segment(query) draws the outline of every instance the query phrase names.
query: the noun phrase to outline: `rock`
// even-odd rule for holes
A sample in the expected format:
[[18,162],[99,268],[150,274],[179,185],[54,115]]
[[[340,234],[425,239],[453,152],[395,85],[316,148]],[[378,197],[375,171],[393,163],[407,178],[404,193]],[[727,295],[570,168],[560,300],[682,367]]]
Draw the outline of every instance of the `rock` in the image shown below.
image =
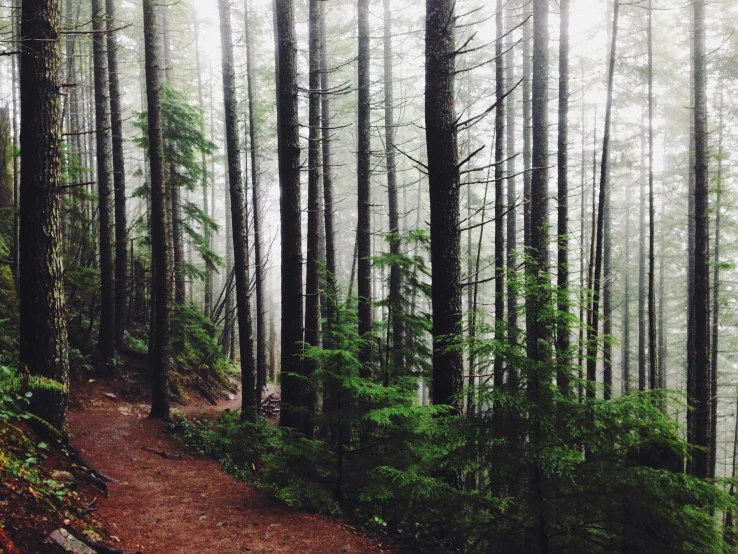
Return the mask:
[[75,479],[73,475],[69,472],[65,471],[53,471],[52,478],[56,481],[74,481]]
[[117,397],[114,393],[106,392],[102,394],[109,399],[116,400],[117,398]]
[[234,401],[236,399],[236,395],[232,393],[231,392],[228,396],[228,398],[230,401]]
[[72,554],[97,554],[96,551],[86,545],[73,536],[67,531],[62,528],[53,532],[49,537],[49,541],[60,546],[65,551]]
[[91,542],[96,543],[103,543],[103,539],[98,533],[91,529],[86,529],[88,530],[83,531],[83,533]]

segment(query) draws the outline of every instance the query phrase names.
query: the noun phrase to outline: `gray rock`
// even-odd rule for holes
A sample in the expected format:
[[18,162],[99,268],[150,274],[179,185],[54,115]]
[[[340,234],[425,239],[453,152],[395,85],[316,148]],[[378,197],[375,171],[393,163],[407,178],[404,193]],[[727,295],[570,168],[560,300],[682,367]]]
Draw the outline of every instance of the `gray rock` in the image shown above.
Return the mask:
[[65,551],[72,554],[98,554],[95,550],[89,547],[69,533],[66,529],[61,528],[53,532],[49,537],[49,541],[60,546]]

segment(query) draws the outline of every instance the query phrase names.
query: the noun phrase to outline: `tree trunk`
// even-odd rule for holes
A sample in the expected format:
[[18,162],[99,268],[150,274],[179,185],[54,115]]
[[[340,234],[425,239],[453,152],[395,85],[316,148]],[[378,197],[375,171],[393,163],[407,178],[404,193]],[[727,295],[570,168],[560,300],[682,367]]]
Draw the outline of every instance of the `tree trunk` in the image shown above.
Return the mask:
[[642,124],[640,131],[641,147],[641,168],[638,186],[640,193],[638,204],[638,390],[642,392],[646,389],[647,372],[646,367],[646,345],[647,341],[646,332],[646,304],[648,297],[646,281],[646,173],[646,139]]
[[720,80],[720,98],[718,136],[718,146],[715,215],[715,236],[714,245],[712,313],[712,339],[710,344],[711,352],[710,370],[711,390],[710,437],[710,461],[709,476],[714,479],[716,470],[717,438],[718,399],[718,380],[719,342],[720,335],[719,328],[720,296],[720,255],[721,211],[723,179],[723,85],[721,75]]
[[128,252],[125,169],[121,107],[121,96],[119,83],[115,9],[115,0],[106,0],[107,22],[107,51],[110,93],[114,191],[115,209],[115,337],[117,349],[123,348],[123,342],[126,318],[126,307],[128,272]]
[[167,419],[169,415],[169,377],[170,294],[171,286],[169,260],[167,253],[169,249],[163,163],[163,147],[161,121],[160,88],[160,47],[158,37],[155,0],[143,0],[143,16],[145,47],[149,146],[151,189],[151,218],[152,268],[153,278],[152,293],[154,297],[153,318],[151,347],[148,356],[148,365],[153,379],[152,392],[152,405],[150,417]]
[[114,248],[113,240],[114,228],[114,215],[110,157],[111,149],[109,129],[108,107],[109,103],[105,46],[105,12],[103,8],[102,0],[92,0],[94,82],[95,104],[97,175],[99,210],[98,214],[100,239],[101,306],[98,345],[100,354],[108,364],[116,352],[116,340]]
[[[389,218],[390,250],[394,260],[400,253],[401,238],[400,234],[398,200],[397,193],[397,175],[395,153],[394,95],[392,27],[390,0],[383,0],[384,14],[384,89],[385,131],[385,151],[387,175]],[[404,328],[402,286],[400,267],[398,263],[393,263],[390,269],[389,302],[389,316],[392,327],[392,358],[393,370],[395,374],[404,373],[403,363],[404,357]]]
[[[205,108],[203,95],[202,74],[202,70],[200,57],[199,34],[199,20],[195,15],[194,19],[195,52],[197,79],[198,101],[198,106],[203,114],[203,118],[201,122],[201,134],[205,136],[204,112]],[[205,317],[210,317],[213,309],[213,270],[206,261],[205,273],[204,292],[204,313]],[[208,190],[208,174],[206,170],[207,164],[206,155],[203,150],[201,157],[201,163],[203,171],[202,180],[203,210],[206,215],[209,215]],[[212,234],[209,226],[205,225],[203,231],[204,238],[208,249],[212,249]],[[210,175],[211,180],[214,177]]]
[[599,208],[597,217],[596,236],[592,238],[596,242],[595,252],[593,284],[591,288],[592,295],[591,323],[587,335],[588,349],[587,372],[588,390],[586,395],[590,398],[594,398],[596,393],[596,374],[598,343],[600,287],[602,279],[604,226],[606,218],[608,193],[608,170],[611,116],[613,100],[613,86],[617,47],[618,20],[620,4],[620,0],[614,0],[612,31],[608,71],[607,97],[603,141],[602,160],[600,170]]
[[[16,289],[19,289],[19,261],[20,253],[19,236],[20,192],[19,188],[20,182],[17,157],[13,156],[13,192],[14,206],[13,219],[13,237],[12,241],[13,247],[13,263],[11,268],[16,285]],[[18,150],[19,146],[18,123],[18,111],[17,84],[18,74],[20,70],[19,65],[21,55],[11,56],[11,76],[12,98],[13,113],[12,114],[12,128],[14,149]],[[19,20],[18,16],[21,8],[20,0],[12,0],[11,24],[12,28],[12,37],[17,41],[19,34]]]
[[558,177],[558,220],[557,224],[558,246],[558,258],[557,285],[559,322],[557,326],[556,348],[557,352],[557,384],[565,397],[569,395],[569,367],[571,360],[569,349],[570,344],[569,305],[569,284],[568,253],[569,249],[568,220],[568,138],[569,54],[569,0],[561,0],[560,9],[559,89],[558,134],[558,153],[557,157]]
[[694,318],[695,332],[689,348],[690,355],[693,359],[695,390],[695,445],[700,448],[694,451],[694,477],[705,478],[709,476],[710,440],[710,405],[709,327],[708,202],[708,164],[707,121],[705,29],[705,0],[695,0],[694,5],[694,89],[695,169],[695,262],[694,285],[694,312],[690,315]]
[[[631,394],[630,383],[630,352],[631,348],[630,343],[631,339],[630,326],[630,297],[631,293],[630,286],[630,241],[626,240],[624,245],[625,249],[624,270],[624,292],[622,326],[621,364],[623,385],[622,392],[626,396]],[[626,208],[625,212],[626,224],[625,236],[630,238],[631,228],[630,212],[631,206],[631,189],[630,184],[626,184]]]
[[32,412],[60,430],[65,426],[68,398],[69,372],[66,315],[61,246],[62,242],[60,212],[61,157],[60,153],[62,126],[60,114],[60,8],[57,0],[22,0],[21,35],[24,40],[20,55],[20,111],[21,115],[20,146],[23,153],[21,160],[20,205],[20,340],[19,365],[22,372],[54,379],[66,387],[65,391],[34,391],[30,407]]
[[[505,48],[506,52],[505,71],[506,88],[508,92],[506,107],[506,132],[508,158],[507,165],[507,261],[508,284],[507,291],[507,322],[509,330],[507,339],[511,346],[518,346],[518,296],[516,279],[517,259],[517,213],[516,204],[518,203],[516,177],[517,168],[516,159],[516,114],[515,67],[515,52],[513,46],[513,34],[509,32]],[[508,380],[511,390],[517,386],[517,369],[510,363]],[[515,24],[514,11],[514,5],[508,6],[507,28],[512,30]]]
[[[494,143],[495,147],[494,159],[495,199],[494,215],[495,219],[494,263],[495,289],[494,303],[495,307],[495,339],[503,343],[505,334],[505,273],[506,269],[505,246],[505,193],[504,188],[505,128],[505,79],[503,36],[504,29],[503,20],[503,0],[497,0],[495,21],[496,25],[495,56],[495,94],[496,98]],[[495,388],[501,389],[504,383],[503,366],[503,356],[499,353],[494,357],[493,376],[493,383]]]
[[650,386],[652,390],[660,387],[657,360],[656,327],[655,270],[655,216],[654,193],[654,133],[653,129],[654,109],[653,80],[653,52],[652,29],[652,11],[651,0],[648,2],[648,27],[647,31],[648,49],[648,121],[649,129],[648,133],[649,141],[649,243],[648,307],[649,333],[649,364],[650,370],[649,374]]
[[461,288],[459,206],[459,191],[460,179],[456,138],[457,134],[454,88],[455,69],[454,65],[455,35],[454,0],[426,0],[426,47],[425,108],[429,190],[431,213],[431,237],[432,291],[433,379],[432,398],[435,405],[451,405],[459,412],[458,396],[463,386],[463,358],[459,342],[461,338]]
[[[548,170],[549,148],[548,138],[549,64],[549,5],[547,0],[533,0],[533,38],[532,111],[532,139],[530,197],[530,235],[529,258],[527,265],[526,312],[527,353],[530,361],[536,365],[528,377],[527,396],[536,409],[546,414],[551,408],[549,385],[554,377],[548,368],[550,364],[551,324],[546,313],[550,308],[550,289],[548,229]],[[529,467],[528,483],[531,497],[531,509],[534,515],[533,528],[527,537],[531,549],[546,554],[549,548],[547,523],[545,514],[544,473],[536,456]],[[529,440],[536,452],[546,439],[539,418],[533,416]]]
[[523,179],[524,183],[523,194],[524,234],[524,249],[529,248],[531,231],[530,224],[530,208],[532,156],[531,140],[532,142],[531,116],[532,109],[531,98],[532,68],[532,61],[531,50],[533,38],[531,27],[531,19],[529,18],[523,24],[523,102],[523,162],[524,168]]
[[303,334],[301,205],[300,198],[300,147],[298,129],[298,102],[294,0],[276,0],[276,48],[278,55],[277,82],[278,150],[280,185],[281,240],[282,249],[281,278],[282,333],[281,342],[282,403],[280,415],[280,425],[300,429],[301,419],[298,409],[302,403],[299,377],[303,372],[301,359]]
[[239,150],[238,121],[238,109],[236,95],[231,23],[230,0],[219,0],[219,8],[221,43],[227,156],[229,180],[234,261],[235,283],[237,302],[239,334],[239,347],[242,383],[242,395],[241,418],[252,421],[256,419],[258,405],[255,386],[255,362],[254,358],[250,301],[248,226]]
[[262,390],[266,385],[267,372],[266,363],[266,331],[264,297],[264,278],[266,271],[262,240],[262,199],[257,152],[258,148],[256,134],[257,129],[254,85],[255,73],[253,58],[253,39],[250,27],[250,14],[248,0],[244,0],[245,22],[245,36],[247,59],[247,85],[249,116],[249,149],[251,161],[251,179],[253,204],[254,232],[255,284],[256,304],[256,380],[257,400],[260,396]]
[[358,217],[357,229],[358,237],[358,274],[357,278],[359,335],[363,342],[360,352],[361,376],[367,378],[371,376],[372,344],[370,337],[372,331],[371,256],[371,191],[370,112],[370,46],[369,23],[369,0],[358,0],[358,143],[357,163]]
[[[309,7],[309,132],[308,155],[308,209],[306,277],[305,324],[305,341],[307,346],[317,346],[319,338],[320,316],[319,242],[320,244],[319,221],[321,215],[319,199],[321,174],[320,113],[320,22],[318,0],[309,0]],[[308,412],[304,418],[302,431],[309,438],[313,438],[314,428],[314,416],[316,400],[315,390],[311,383],[304,383],[304,402]],[[313,359],[305,359],[304,368],[306,378],[311,378],[317,369],[317,365]]]

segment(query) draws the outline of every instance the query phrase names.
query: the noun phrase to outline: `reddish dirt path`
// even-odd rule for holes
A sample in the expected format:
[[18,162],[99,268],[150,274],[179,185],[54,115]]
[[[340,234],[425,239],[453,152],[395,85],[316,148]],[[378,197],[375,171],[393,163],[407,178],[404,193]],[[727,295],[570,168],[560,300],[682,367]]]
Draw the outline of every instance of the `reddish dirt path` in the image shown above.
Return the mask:
[[[322,553],[376,553],[396,551],[354,531],[343,523],[290,508],[266,494],[253,489],[223,472],[213,459],[186,456],[181,460],[170,460],[145,450],[146,447],[172,454],[184,453],[166,437],[159,422],[146,419],[148,406],[104,397],[103,390],[111,391],[110,385],[98,383],[94,391],[90,389],[78,399],[84,410],[73,410],[69,419],[72,443],[97,469],[119,481],[109,484],[109,498],[99,504],[97,516],[112,534],[122,538],[119,547],[129,552],[139,550],[144,554],[234,554],[248,552]],[[222,408],[229,407],[237,401],[225,402]],[[203,411],[202,405],[192,409]]]

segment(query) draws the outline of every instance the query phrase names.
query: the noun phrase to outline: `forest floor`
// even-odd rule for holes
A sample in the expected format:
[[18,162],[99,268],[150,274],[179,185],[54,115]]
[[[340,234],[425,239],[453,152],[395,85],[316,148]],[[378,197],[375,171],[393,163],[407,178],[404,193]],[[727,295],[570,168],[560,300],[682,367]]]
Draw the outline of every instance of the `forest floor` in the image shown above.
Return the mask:
[[[234,554],[248,552],[323,553],[364,553],[399,552],[385,542],[365,536],[342,521],[323,517],[291,508],[267,494],[254,489],[224,472],[214,460],[189,454],[167,437],[161,423],[147,418],[149,406],[142,401],[125,401],[125,392],[113,380],[98,380],[94,385],[86,383],[79,387],[69,421],[71,443],[97,470],[116,480],[108,485],[108,498],[99,502],[96,516],[112,535],[121,538],[117,548],[149,554]],[[215,407],[196,400],[181,409],[187,414],[202,417],[215,416],[223,410],[238,408],[240,402],[236,399],[222,401]]]

